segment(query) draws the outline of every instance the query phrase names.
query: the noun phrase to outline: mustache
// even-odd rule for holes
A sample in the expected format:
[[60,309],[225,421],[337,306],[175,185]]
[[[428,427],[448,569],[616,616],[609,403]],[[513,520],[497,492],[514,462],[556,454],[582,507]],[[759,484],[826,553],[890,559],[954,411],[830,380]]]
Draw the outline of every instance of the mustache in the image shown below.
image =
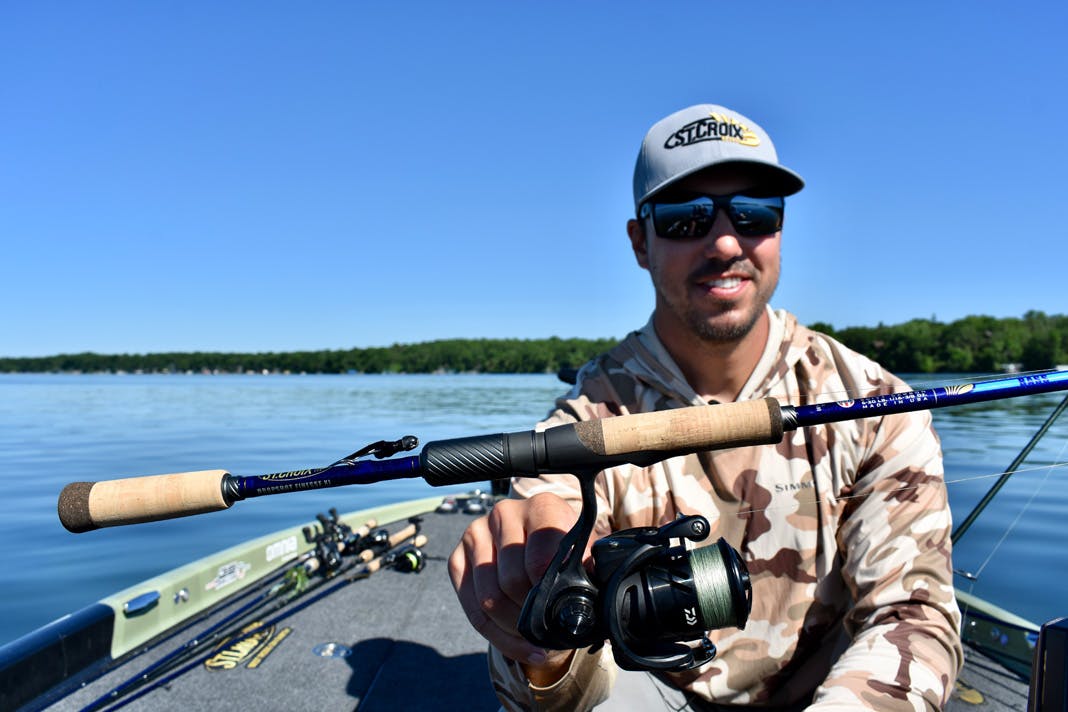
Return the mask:
[[757,271],[750,261],[742,256],[729,260],[708,260],[694,269],[689,275],[689,281],[699,281],[719,277],[728,272],[753,279],[757,276]]

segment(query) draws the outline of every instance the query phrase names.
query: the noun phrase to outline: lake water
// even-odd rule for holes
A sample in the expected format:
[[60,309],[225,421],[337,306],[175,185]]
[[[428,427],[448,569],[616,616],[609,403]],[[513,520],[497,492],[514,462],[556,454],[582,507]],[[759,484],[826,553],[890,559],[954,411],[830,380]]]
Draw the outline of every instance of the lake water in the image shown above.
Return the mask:
[[[243,540],[312,519],[332,506],[344,511],[469,488],[434,489],[417,479],[262,498],[237,503],[231,510],[196,517],[71,535],[58,523],[55,507],[58,494],[67,482],[214,468],[247,475],[325,465],[371,442],[413,434],[423,442],[466,435],[527,429],[542,416],[565,387],[552,375],[375,375],[317,376],[49,375],[0,375],[0,627],[1,644],[127,586]],[[976,584],[957,577],[959,586],[1037,622],[1068,614],[1068,585],[1064,577],[1068,554],[1061,540],[1068,504],[1064,469],[1047,466],[1068,459],[1068,420],[1056,425],[1024,466],[1032,469],[1015,476],[955,549],[956,567],[981,574]],[[995,480],[987,475],[1003,470],[1061,398],[1054,394],[934,411],[946,458],[947,479],[956,522],[961,520]],[[951,379],[908,379],[917,388]]]

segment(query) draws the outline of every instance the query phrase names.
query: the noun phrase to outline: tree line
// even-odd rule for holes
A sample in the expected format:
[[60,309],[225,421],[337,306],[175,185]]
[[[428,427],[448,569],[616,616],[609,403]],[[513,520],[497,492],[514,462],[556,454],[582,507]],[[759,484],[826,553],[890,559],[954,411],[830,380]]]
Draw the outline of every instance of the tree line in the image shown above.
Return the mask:
[[[511,373],[552,373],[567,367],[576,367],[615,344],[616,339],[551,339],[456,339],[343,350],[248,353],[182,352],[145,354],[111,354],[82,353],[40,357],[0,358],[0,372],[219,373],[424,373],[447,372]],[[965,372],[994,372],[1015,365],[1027,371],[1068,364],[1068,316],[1029,311],[1021,318],[970,316],[946,324],[933,319],[914,319],[901,324],[838,328],[820,321],[810,327],[832,336],[851,348],[878,361],[892,371],[902,373]]]
[[564,367],[580,365],[615,344],[616,339],[564,339],[554,337],[545,339],[455,339],[377,347],[334,350],[252,353],[179,352],[143,354],[114,354],[78,353],[44,357],[0,358],[0,372],[209,373],[418,373],[453,372],[506,373],[553,373]]
[[988,316],[970,316],[945,324],[934,319],[914,319],[904,323],[890,326],[880,324],[874,327],[850,327],[837,330],[827,323],[812,324],[811,328],[827,333],[851,348],[872,358],[892,371],[900,373],[969,372],[986,372],[1001,371],[1013,366],[1026,370],[1038,370],[1068,364],[1068,315],[1048,315],[1040,311],[1029,311],[1021,318],[996,318]]

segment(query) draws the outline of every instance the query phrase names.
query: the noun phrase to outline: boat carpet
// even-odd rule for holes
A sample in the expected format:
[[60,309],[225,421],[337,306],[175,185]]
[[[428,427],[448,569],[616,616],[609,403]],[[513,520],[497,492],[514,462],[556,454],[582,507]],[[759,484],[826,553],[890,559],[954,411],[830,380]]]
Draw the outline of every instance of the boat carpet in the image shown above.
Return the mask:
[[957,684],[945,709],[949,712],[986,712],[1021,711],[1027,710],[1028,694],[1028,683],[992,659],[973,649],[966,647],[964,668],[958,678]]
[[[460,513],[426,515],[421,528],[428,538],[425,570],[415,574],[384,569],[365,579],[352,582],[279,621],[274,627],[275,647],[253,667],[256,653],[229,669],[208,670],[202,662],[167,684],[131,701],[124,709],[132,711],[245,709],[308,710],[358,709],[368,712],[405,709],[448,710],[497,710],[499,706],[488,679],[485,641],[469,626],[449,582],[446,560],[473,516]],[[135,658],[47,709],[77,710],[92,702],[195,635],[191,629],[158,648]],[[352,651],[347,657],[323,657],[315,652],[318,645],[341,644]],[[311,591],[290,606],[315,595]],[[214,619],[209,619],[197,628],[204,630]],[[343,576],[326,583],[327,587],[343,580]]]
[[[488,682],[485,642],[467,623],[449,582],[445,561],[472,517],[466,514],[428,514],[421,525],[428,538],[425,569],[418,574],[385,570],[346,585],[277,621],[272,639],[241,661],[221,660],[223,669],[208,669],[203,662],[208,649],[191,658],[198,663],[183,674],[139,697],[132,693],[125,708],[132,711],[242,709],[300,710],[357,709],[366,712],[406,709],[443,710],[498,710],[498,703]],[[980,654],[968,649],[960,683],[946,709],[952,712],[1026,710],[1027,684]],[[203,630],[216,619],[210,619],[122,665],[48,708],[56,711],[79,710],[194,636],[195,630]],[[323,657],[315,649],[327,644],[339,644],[352,651],[348,656]],[[339,576],[320,589],[345,580]],[[262,616],[267,620],[288,610]],[[300,602],[315,596],[311,591]]]

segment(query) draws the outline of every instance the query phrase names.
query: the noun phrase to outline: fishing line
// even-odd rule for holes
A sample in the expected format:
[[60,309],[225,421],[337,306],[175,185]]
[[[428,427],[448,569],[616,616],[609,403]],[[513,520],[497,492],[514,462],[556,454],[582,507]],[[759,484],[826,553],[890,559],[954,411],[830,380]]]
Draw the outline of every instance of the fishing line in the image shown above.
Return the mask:
[[[973,575],[976,581],[1002,545],[1015,528],[1022,517],[1030,507],[1039,492],[1048,480],[1051,472],[1056,465],[1051,465],[1045,468],[1046,472],[1043,478],[1037,485],[1029,498],[997,542],[992,548],[987,557]],[[1058,453],[1058,459],[1063,456],[1065,449],[1068,448],[1068,441],[1062,445],[1060,453]]]
[[[889,496],[894,494],[931,486],[958,484],[1004,476],[1006,472],[995,473],[971,476],[937,482],[902,486],[891,490],[882,490],[852,495],[844,495],[834,498],[818,498],[811,501],[812,504],[820,504],[833,501],[842,501],[865,498],[875,495],[882,495]],[[1068,461],[1064,461],[1027,468],[1019,468],[1012,472],[1012,475],[1045,470],[1047,479],[1049,472],[1056,468],[1063,468],[1068,467]],[[756,509],[741,510],[736,514],[740,515],[756,514],[783,509],[794,509],[794,504],[785,504]],[[1064,449],[1068,447],[1068,443],[1066,443],[1059,456],[1063,455]]]
[[[1045,470],[1046,474],[1040,488],[1054,468],[1068,467],[1068,462],[1059,462],[1068,446],[1068,441],[1065,441],[1055,461],[1048,465],[1041,465],[1029,468],[1012,467],[1008,470],[1001,472],[957,478],[952,480],[942,479],[941,484],[948,485],[1001,477],[1010,477],[1018,473]],[[833,499],[839,501],[862,498],[876,494],[891,495],[917,489],[924,486],[938,486],[939,482],[930,482],[913,485],[907,485],[891,490],[870,492],[861,494],[841,496]],[[980,383],[986,380],[997,380],[1001,377],[996,373],[979,380],[965,376],[954,380],[941,381],[942,384],[965,383]],[[794,504],[785,504],[756,509],[742,510],[738,512],[739,516],[783,509],[794,508]],[[810,397],[821,399],[825,397],[833,398],[840,395],[854,397],[847,391],[828,391]],[[1051,426],[1064,407],[1062,403],[1039,432],[1040,437]],[[893,392],[908,392],[908,390],[922,390],[931,384],[918,382],[907,389]],[[1013,376],[1025,376],[1048,372],[1039,370],[1018,373]],[[811,504],[819,504],[830,501],[832,498],[814,499]],[[795,393],[794,398],[805,399]]]
[[[993,547],[987,557],[974,573],[955,569],[953,573],[961,576],[968,581],[968,593],[974,596],[974,589],[983,571],[991,561],[998,550],[1007,539],[1048,479],[1050,474],[1055,467],[1064,467],[1066,463],[1055,463],[1044,467],[1028,468],[1028,470],[1017,470],[1013,473],[1023,471],[1045,469],[1045,475],[1021,510]],[[1068,445],[1066,441],[1062,446],[1058,459],[1063,456]],[[970,612],[970,606],[966,606],[961,609],[962,615],[967,616]]]
[[725,627],[731,624],[736,617],[734,601],[728,574],[729,570],[719,546],[707,546],[691,550],[690,555],[694,585],[697,595],[698,603],[706,624],[713,628]]

